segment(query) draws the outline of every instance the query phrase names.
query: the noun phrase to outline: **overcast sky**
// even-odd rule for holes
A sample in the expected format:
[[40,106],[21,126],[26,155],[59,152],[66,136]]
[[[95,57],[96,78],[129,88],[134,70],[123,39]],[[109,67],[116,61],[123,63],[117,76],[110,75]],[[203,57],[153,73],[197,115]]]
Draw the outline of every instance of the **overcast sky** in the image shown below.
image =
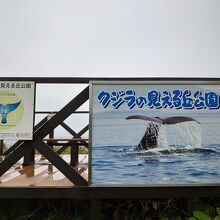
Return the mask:
[[0,76],[119,76],[127,76],[132,77],[141,76],[148,77],[152,76],[167,77],[171,76],[204,77],[220,77],[220,0],[214,0],[107,0],[12,0],[0,0]]

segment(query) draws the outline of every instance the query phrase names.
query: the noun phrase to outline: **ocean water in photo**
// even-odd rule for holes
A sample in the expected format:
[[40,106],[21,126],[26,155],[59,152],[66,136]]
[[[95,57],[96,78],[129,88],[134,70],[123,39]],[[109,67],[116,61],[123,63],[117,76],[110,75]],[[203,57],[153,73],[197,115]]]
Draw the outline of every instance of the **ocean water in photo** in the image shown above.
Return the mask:
[[100,113],[94,114],[92,137],[91,183],[95,185],[122,184],[126,185],[135,184],[141,184],[145,185],[154,184],[211,184],[220,183],[220,134],[220,126],[219,113],[201,113],[197,112],[189,115],[201,123],[191,121],[173,125],[163,125],[159,131],[158,142],[158,147],[150,150],[137,150],[135,149],[145,132],[148,125],[147,121],[139,120],[125,120],[129,113],[125,111],[121,112]]

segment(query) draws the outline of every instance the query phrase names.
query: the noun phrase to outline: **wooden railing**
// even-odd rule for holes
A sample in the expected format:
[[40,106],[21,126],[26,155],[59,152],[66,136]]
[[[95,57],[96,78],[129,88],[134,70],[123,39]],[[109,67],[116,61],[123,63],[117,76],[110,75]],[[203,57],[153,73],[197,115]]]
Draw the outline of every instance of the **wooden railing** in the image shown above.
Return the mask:
[[[64,175],[76,186],[87,186],[88,182],[78,173],[72,167],[78,163],[78,149],[79,145],[84,146],[88,148],[88,140],[82,139],[82,135],[89,130],[89,125],[85,126],[78,134],[70,127],[64,122],[68,117],[74,113],[79,113],[79,112],[75,111],[86,102],[89,98],[89,88],[88,86],[74,98],[59,111],[52,113],[55,115],[48,120],[47,116],[42,119],[34,128],[33,140],[29,141],[18,141],[9,148],[4,152],[0,152],[6,157],[0,164],[0,177],[6,172],[16,163],[23,157],[23,165],[27,166],[35,163],[35,149],[39,152],[49,161]],[[65,78],[57,80],[54,78],[49,79],[47,78],[0,78],[1,81],[18,81],[16,80],[25,81],[35,81],[35,83],[63,83],[64,81],[70,83],[88,83],[88,80],[84,81],[79,79],[66,80]],[[54,129],[60,125],[67,131],[72,135],[72,139],[63,139],[61,144],[60,142],[61,140],[54,137]],[[71,160],[69,164],[59,156],[67,147],[71,147]],[[54,145],[62,147],[56,152],[52,149]],[[37,114],[44,113],[48,113],[46,112],[34,112]],[[88,111],[79,111],[82,113],[88,113]],[[44,138],[49,135],[49,140]],[[1,141],[1,146],[3,145]]]
[[[82,135],[89,130],[89,125],[86,125],[82,130],[77,133],[63,121],[72,114],[77,113],[89,113],[89,111],[78,111],[76,110],[89,99],[89,85],[86,88],[68,103],[59,111],[53,112],[54,116],[49,120],[45,116],[34,128],[34,135],[32,141],[18,141],[4,152],[0,152],[7,157],[0,163],[0,176],[10,169],[17,161],[24,157],[23,165],[28,165],[35,162],[35,149],[43,155],[47,159],[77,187],[73,188],[52,188],[49,190],[45,188],[38,189],[29,187],[17,189],[13,188],[0,188],[0,198],[7,198],[63,198],[90,199],[92,202],[92,219],[101,219],[100,214],[101,199],[122,199],[129,198],[133,199],[144,198],[175,198],[179,197],[181,198],[198,196],[205,197],[203,196],[215,197],[220,196],[220,187],[214,185],[210,187],[208,186],[197,185],[183,186],[180,185],[176,186],[162,186],[158,185],[138,187],[83,187],[78,187],[79,186],[88,186],[88,182],[72,168],[77,162],[78,150],[78,146],[82,145],[88,148],[89,146],[89,139],[83,139]],[[89,81],[117,81],[121,80],[130,82],[131,81],[156,81],[154,82],[177,80],[173,78],[75,78],[55,77],[51,78],[47,77],[0,77],[0,81],[33,81],[37,84],[51,83],[62,84],[60,83],[77,84],[89,84]],[[54,137],[54,129],[59,125],[71,134],[72,138],[70,139],[62,139]],[[69,145],[71,148],[71,160],[70,165],[59,156]],[[190,81],[194,80],[205,81],[214,81],[217,79],[198,78],[200,79],[192,78],[188,79],[182,78],[178,78],[178,80]],[[47,111],[36,111],[35,114],[47,114],[52,113]],[[62,146],[55,152],[52,146]],[[50,138],[45,138],[48,134]],[[2,146],[2,142],[0,142],[0,146]]]

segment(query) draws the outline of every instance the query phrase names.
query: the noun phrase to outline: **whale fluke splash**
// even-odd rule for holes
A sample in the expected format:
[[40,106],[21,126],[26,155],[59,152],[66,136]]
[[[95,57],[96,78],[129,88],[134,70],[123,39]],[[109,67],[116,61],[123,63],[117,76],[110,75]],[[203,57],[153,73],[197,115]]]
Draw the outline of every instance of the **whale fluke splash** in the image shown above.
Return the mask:
[[146,150],[151,149],[157,147],[158,143],[158,137],[160,126],[165,125],[171,125],[185,122],[194,121],[198,123],[200,123],[194,119],[189,117],[179,116],[165,118],[163,119],[159,117],[150,117],[139,115],[134,115],[126,118],[126,120],[133,119],[139,119],[143,120],[148,121],[150,122],[148,127],[147,128],[145,133],[138,145],[136,149],[137,150]]
[[2,124],[6,124],[7,122],[7,117],[8,113],[9,113],[15,110],[16,108],[17,110],[17,108],[21,102],[20,100],[19,102],[11,104],[5,104],[7,105],[0,104],[0,113],[2,116],[1,124],[2,122]]

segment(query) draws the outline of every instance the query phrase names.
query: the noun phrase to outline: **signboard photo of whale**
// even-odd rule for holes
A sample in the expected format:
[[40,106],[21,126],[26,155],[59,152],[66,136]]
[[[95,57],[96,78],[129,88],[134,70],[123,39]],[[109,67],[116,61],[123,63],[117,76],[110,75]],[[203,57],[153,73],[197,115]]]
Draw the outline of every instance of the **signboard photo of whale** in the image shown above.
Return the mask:
[[137,82],[118,82],[91,82],[90,97],[90,110],[92,113],[90,120],[91,127],[90,132],[91,137],[90,150],[90,184],[95,186],[114,185],[193,185],[220,185],[220,110],[220,81],[207,81],[199,82],[195,81]]

